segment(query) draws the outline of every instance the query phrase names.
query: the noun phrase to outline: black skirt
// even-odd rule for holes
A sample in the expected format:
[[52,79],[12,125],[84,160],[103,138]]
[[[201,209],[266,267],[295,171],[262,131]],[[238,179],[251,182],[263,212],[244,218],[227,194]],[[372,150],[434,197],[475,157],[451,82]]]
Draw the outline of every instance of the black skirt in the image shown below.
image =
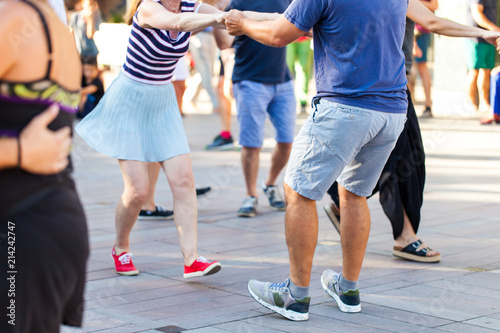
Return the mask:
[[[425,156],[421,133],[418,121],[409,91],[407,89],[408,103],[408,107],[407,120],[404,128],[397,142],[386,163],[372,195],[380,191],[379,199],[385,213],[392,225],[394,239],[398,238],[403,230],[404,220],[404,212],[405,210],[416,234],[420,223],[426,171],[425,168]],[[337,182],[336,181],[328,191],[328,193],[334,202],[339,206],[339,199]]]
[[7,213],[1,210],[0,234],[0,303],[2,319],[0,323],[0,331],[5,333],[58,332],[61,324],[81,327],[84,301],[83,297],[86,267],[89,250],[86,220],[73,181],[67,177],[59,186],[51,187],[35,200],[31,200],[21,209]]

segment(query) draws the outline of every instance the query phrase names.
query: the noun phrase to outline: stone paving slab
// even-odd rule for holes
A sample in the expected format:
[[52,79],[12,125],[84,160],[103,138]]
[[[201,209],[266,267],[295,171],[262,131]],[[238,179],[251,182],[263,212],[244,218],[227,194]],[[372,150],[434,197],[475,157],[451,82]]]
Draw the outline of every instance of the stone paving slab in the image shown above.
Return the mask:
[[[252,300],[246,289],[247,281],[252,278],[276,282],[284,280],[288,273],[288,254],[284,233],[284,214],[270,209],[264,197],[260,197],[257,217],[249,219],[237,218],[236,212],[245,196],[239,151],[207,152],[202,149],[212,139],[218,128],[219,118],[215,115],[187,115],[184,122],[192,153],[193,168],[197,186],[212,186],[212,192],[198,200],[199,212],[199,254],[222,261],[223,269],[216,275],[188,280],[182,278],[183,262],[173,221],[137,221],[131,239],[134,261],[141,273],[135,277],[116,276],[109,253],[114,240],[114,209],[123,187],[117,162],[90,149],[80,138],[76,137],[74,153],[76,183],[87,215],[91,247],[91,254],[87,269],[86,304],[83,329],[63,327],[62,333],[87,332],[201,332],[205,333],[242,332],[485,332],[500,331],[500,183],[500,126],[480,127],[475,120],[422,119],[421,126],[427,153],[427,178],[419,237],[430,246],[442,252],[442,261],[437,264],[424,264],[405,261],[392,256],[393,239],[390,224],[383,212],[376,196],[369,201],[372,218],[370,238],[360,279],[362,314],[342,314],[331,298],[325,294],[319,282],[320,273],[327,268],[339,270],[342,262],[340,239],[322,209],[328,198],[318,202],[319,234],[310,288],[312,298],[309,322],[292,322],[272,313]],[[265,146],[261,155],[260,179],[264,178],[270,163],[273,132],[267,123]],[[172,209],[172,196],[165,176],[161,174],[156,193],[156,203]],[[299,116],[298,127],[305,121]]]

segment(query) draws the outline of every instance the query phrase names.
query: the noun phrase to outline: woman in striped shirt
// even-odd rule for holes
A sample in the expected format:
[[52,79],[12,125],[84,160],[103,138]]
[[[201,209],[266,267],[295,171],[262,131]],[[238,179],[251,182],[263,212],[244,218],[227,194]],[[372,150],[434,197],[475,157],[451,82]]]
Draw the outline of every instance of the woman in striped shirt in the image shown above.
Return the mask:
[[[148,193],[151,177],[148,173],[148,162],[160,163],[167,176],[174,198],[175,221],[180,239],[181,250],[184,257],[184,278],[217,273],[221,267],[217,261],[210,262],[197,254],[197,206],[195,188],[188,145],[171,80],[176,64],[187,52],[192,31],[202,30],[209,26],[223,29],[223,12],[209,5],[189,0],[136,0],[128,14],[129,22],[132,26],[125,63],[119,76],[111,85],[95,110],[76,127],[77,131],[95,150],[118,159],[124,182],[124,192],[116,208],[116,238],[112,253],[117,273],[124,275],[137,275],[138,271],[132,263],[129,245],[129,236]],[[229,36],[222,30],[215,28],[217,37]]]

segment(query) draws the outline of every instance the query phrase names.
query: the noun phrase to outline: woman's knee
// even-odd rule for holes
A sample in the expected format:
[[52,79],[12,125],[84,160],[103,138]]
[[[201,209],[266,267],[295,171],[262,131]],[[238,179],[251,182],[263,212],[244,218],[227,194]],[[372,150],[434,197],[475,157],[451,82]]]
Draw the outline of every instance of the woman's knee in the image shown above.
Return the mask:
[[176,174],[169,177],[170,181],[169,182],[172,189],[187,188],[194,188],[195,186],[194,177],[191,169],[186,168],[177,172],[176,173]]
[[149,194],[149,185],[147,181],[148,180],[138,183],[131,184],[125,187],[124,195],[127,199],[128,202],[133,205],[141,205],[141,207],[148,198]]

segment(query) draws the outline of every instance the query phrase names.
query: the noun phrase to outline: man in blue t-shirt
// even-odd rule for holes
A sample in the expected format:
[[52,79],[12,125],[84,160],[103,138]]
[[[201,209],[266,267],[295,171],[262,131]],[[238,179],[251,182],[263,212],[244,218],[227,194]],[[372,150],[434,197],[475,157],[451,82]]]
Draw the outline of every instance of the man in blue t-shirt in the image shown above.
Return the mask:
[[313,29],[316,82],[318,93],[313,100],[313,110],[296,139],[291,154],[285,180],[285,189],[287,208],[285,225],[290,261],[290,278],[281,284],[250,280],[248,287],[249,292],[258,302],[292,320],[307,320],[310,300],[308,293],[312,263],[318,232],[316,201],[320,200],[333,182],[338,180],[341,201],[342,225],[343,268],[340,274],[327,269],[320,278],[325,291],[336,300],[341,312],[360,312],[360,301],[357,283],[370,230],[370,217],[366,199],[371,193],[404,125],[407,107],[405,64],[402,48],[408,0],[377,0],[363,1],[341,0],[294,0],[282,16],[274,21],[257,22],[246,18],[244,14],[232,10],[225,20],[228,30],[232,35],[244,34],[267,45],[282,47]]
[[[295,121],[296,117],[294,87],[286,62],[286,47],[277,48],[266,46],[246,36],[237,36],[234,43],[235,51],[235,63],[232,78],[234,95],[237,108],[240,131],[239,142],[242,147],[241,159],[246,185],[247,196],[238,212],[239,217],[255,217],[258,200],[257,181],[259,166],[259,154],[263,143],[265,131],[265,122],[268,115],[276,130],[276,138],[277,144],[274,150],[269,173],[262,185],[263,190],[269,201],[272,209],[282,211],[286,209],[285,204],[276,184],[277,177],[287,163],[290,153],[295,132]],[[232,0],[228,8],[242,11],[264,13],[283,13],[290,4],[290,0]]]
[[[285,13],[271,21],[258,22],[255,18],[233,11],[226,16],[226,25],[231,35],[244,34],[267,45],[284,46],[313,28],[314,34],[317,95],[313,102],[313,112],[302,128],[294,144],[285,181],[287,208],[285,225],[290,261],[290,278],[283,283],[273,283],[251,280],[247,286],[251,296],[264,306],[292,320],[307,320],[310,300],[308,288],[318,232],[316,204],[336,178],[340,185],[339,189],[342,218],[341,235],[343,254],[343,265],[341,274],[327,269],[321,276],[321,283],[326,292],[335,299],[342,312],[360,312],[360,302],[357,284],[370,229],[370,218],[366,198],[371,192],[403,126],[406,110],[404,58],[402,48],[408,0],[377,0],[363,1],[341,0],[295,0]],[[435,16],[417,0],[409,0],[407,16],[435,33],[456,37],[482,37],[500,50],[500,33],[469,27]]]

